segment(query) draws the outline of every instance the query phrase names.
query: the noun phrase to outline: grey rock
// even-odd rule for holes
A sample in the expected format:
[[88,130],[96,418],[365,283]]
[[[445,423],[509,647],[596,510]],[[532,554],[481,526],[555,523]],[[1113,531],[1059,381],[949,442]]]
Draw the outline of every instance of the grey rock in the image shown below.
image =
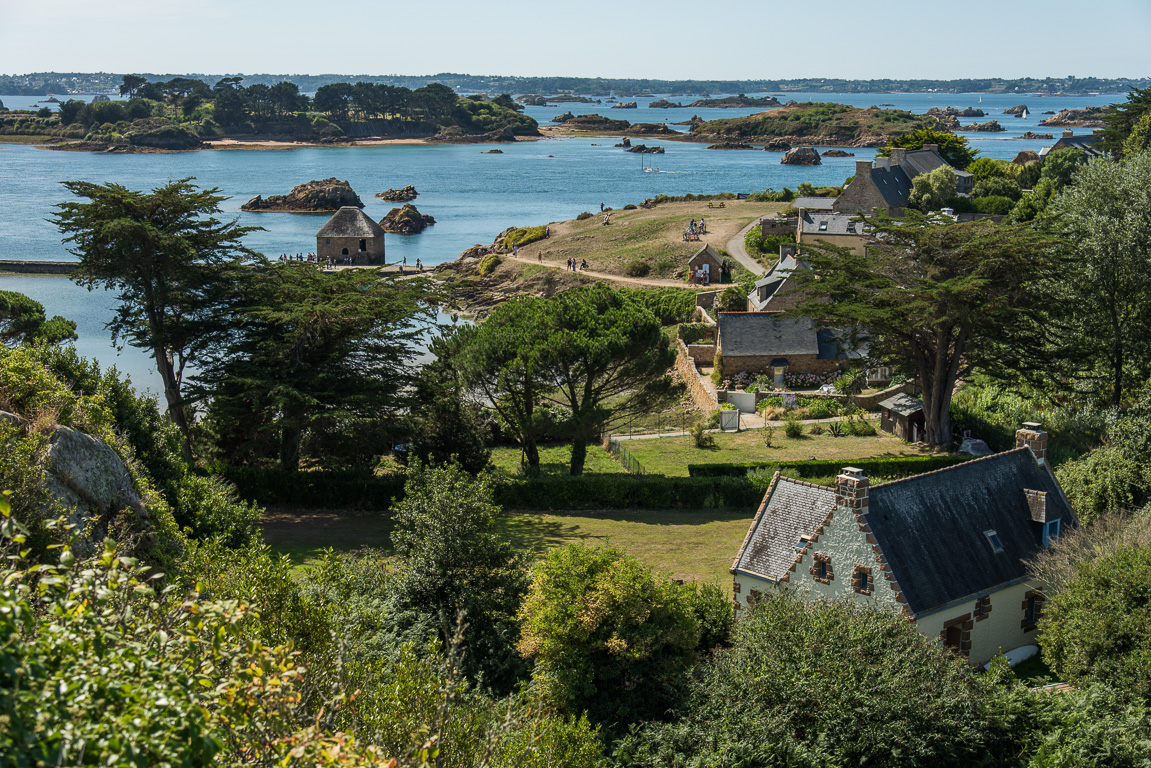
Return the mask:
[[812,147],[797,147],[788,151],[781,160],[781,164],[798,165],[822,165],[819,153]]

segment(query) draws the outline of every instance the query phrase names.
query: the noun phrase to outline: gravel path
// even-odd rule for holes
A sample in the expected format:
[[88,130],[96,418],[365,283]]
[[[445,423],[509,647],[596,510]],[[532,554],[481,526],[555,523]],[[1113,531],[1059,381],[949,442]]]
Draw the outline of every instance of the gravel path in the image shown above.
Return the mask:
[[726,250],[746,269],[758,277],[765,273],[764,267],[747,253],[744,244],[746,234],[761,222],[757,219],[740,230],[726,245]]

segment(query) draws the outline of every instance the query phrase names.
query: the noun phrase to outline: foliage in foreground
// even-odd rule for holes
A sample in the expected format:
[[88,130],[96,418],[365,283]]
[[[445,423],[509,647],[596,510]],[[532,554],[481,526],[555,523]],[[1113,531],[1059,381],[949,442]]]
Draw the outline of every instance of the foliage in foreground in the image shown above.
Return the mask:
[[717,653],[703,673],[693,678],[690,697],[677,723],[648,726],[621,748],[625,765],[642,766],[684,765],[811,766],[899,765],[925,764],[965,766],[978,753],[981,716],[980,688],[967,665],[887,609],[867,608],[847,601],[809,602],[785,591],[750,608],[735,625],[731,648]]
[[731,619],[730,606],[720,590],[681,585],[657,575],[617,548],[570,545],[553,550],[534,570],[531,587],[520,613],[522,633],[518,648],[523,655],[536,661],[534,680],[545,700],[563,714],[586,712],[591,720],[620,730],[636,720],[662,717],[678,696],[699,650],[725,642]]

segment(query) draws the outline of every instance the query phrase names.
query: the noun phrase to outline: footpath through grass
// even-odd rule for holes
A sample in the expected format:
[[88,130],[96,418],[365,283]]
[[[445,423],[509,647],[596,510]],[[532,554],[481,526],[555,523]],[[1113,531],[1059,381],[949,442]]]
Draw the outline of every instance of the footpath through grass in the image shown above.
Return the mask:
[[[678,579],[716,582],[730,590],[728,569],[749,526],[754,509],[734,511],[628,510],[571,513],[509,512],[499,519],[499,532],[536,560],[550,549],[573,541],[591,545],[610,544],[620,547],[657,571]],[[391,552],[390,537],[393,526],[391,515],[387,511],[353,514],[333,511],[270,509],[262,522],[265,540],[277,554],[289,554],[297,567],[314,563],[328,547],[345,552],[368,546]]]

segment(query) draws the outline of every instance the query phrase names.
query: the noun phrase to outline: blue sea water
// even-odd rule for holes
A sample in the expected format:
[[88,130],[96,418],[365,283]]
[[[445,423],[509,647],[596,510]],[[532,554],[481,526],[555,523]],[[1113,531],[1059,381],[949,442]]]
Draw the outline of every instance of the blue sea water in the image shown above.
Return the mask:
[[[372,196],[388,188],[412,184],[420,193],[415,205],[438,222],[419,236],[388,235],[387,261],[420,259],[429,266],[452,260],[472,244],[489,242],[503,229],[565,220],[603,204],[616,208],[660,194],[743,192],[796,186],[803,181],[837,185],[854,173],[855,160],[872,158],[875,150],[854,148],[855,158],[825,158],[822,166],[781,166],[779,153],[758,151],[712,151],[701,144],[643,139],[643,143],[664,145],[667,154],[646,157],[661,173],[643,173],[641,157],[613,147],[617,138],[566,138],[498,145],[503,154],[486,154],[492,145],[400,145],[282,150],[242,150],[130,155],[49,151],[29,146],[0,144],[0,259],[74,260],[50,220],[55,205],[69,197],[61,181],[116,182],[135,189],[147,189],[189,176],[227,196],[222,209],[243,224],[264,227],[246,240],[248,246],[269,256],[315,250],[314,235],[327,216],[241,212],[239,206],[255,195],[280,194],[305,181],[333,177],[348,181],[366,203],[365,212],[379,220],[394,206]],[[865,107],[885,103],[920,114],[932,106],[981,107],[988,115],[970,122],[998,119],[1007,132],[966,134],[974,147],[988,157],[1010,159],[1023,149],[1038,150],[1050,141],[1012,139],[1027,130],[1059,134],[1061,130],[1038,127],[1043,111],[1110,103],[1122,97],[1039,97],[1032,95],[982,95],[952,94],[825,94],[779,93],[781,101],[831,101]],[[43,303],[49,314],[60,314],[78,322],[79,352],[126,371],[139,386],[159,387],[147,355],[130,347],[117,354],[104,328],[115,299],[104,291],[89,292],[62,277],[40,276],[0,276],[0,289],[21,291]],[[597,113],[634,122],[679,123],[698,113],[704,120],[753,114],[751,109],[649,109],[650,99],[638,99],[639,109],[611,109],[611,103],[527,107],[527,113],[544,125],[566,110],[576,114]],[[1005,108],[1024,103],[1032,112],[1026,120],[1002,114]],[[35,98],[0,96],[7,107],[24,107]]]

